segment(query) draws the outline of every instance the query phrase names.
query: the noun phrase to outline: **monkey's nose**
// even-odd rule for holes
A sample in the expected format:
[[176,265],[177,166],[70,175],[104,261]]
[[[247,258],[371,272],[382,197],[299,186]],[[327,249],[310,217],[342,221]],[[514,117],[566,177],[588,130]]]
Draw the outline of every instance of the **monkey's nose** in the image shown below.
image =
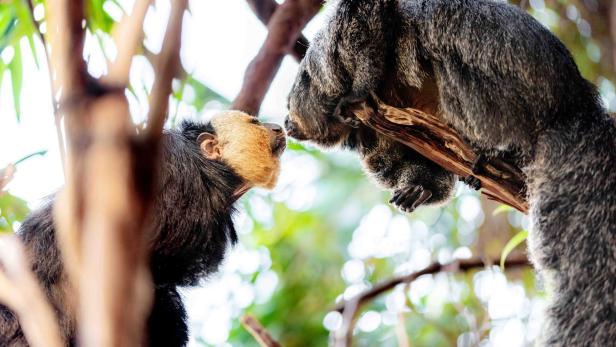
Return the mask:
[[271,124],[273,125],[269,128],[273,131],[277,133],[281,133],[283,132],[283,128],[280,125],[276,124]]
[[293,122],[287,115],[284,125],[288,135],[292,136],[293,133],[297,132],[297,126],[295,122]]

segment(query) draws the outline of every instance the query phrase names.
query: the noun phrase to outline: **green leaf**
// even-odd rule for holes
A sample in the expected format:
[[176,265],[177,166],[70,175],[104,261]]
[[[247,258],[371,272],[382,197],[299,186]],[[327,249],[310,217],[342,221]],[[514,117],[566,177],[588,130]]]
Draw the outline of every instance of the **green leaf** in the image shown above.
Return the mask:
[[100,30],[105,33],[110,33],[115,23],[112,17],[107,14],[103,7],[105,0],[90,0],[85,3],[86,5],[85,11],[88,19],[87,24],[92,33],[94,33]]
[[15,55],[8,67],[11,74],[11,78],[13,93],[13,98],[16,115],[18,121],[20,121],[21,114],[20,101],[23,78],[21,51],[19,44],[13,46],[15,51]]
[[502,204],[504,205],[502,205],[498,206],[493,212],[492,215],[495,216],[501,213],[506,212],[512,211],[514,210],[511,206]]
[[501,254],[500,264],[501,270],[505,270],[505,261],[508,255],[519,245],[527,239],[528,235],[528,231],[522,230],[510,239],[505,246]]
[[27,36],[28,40],[32,55],[34,59],[37,69],[40,69],[40,65],[38,57],[36,52],[36,48],[34,40],[34,36],[32,34]]
[[25,2],[31,0],[22,0],[18,2],[19,6],[16,6],[16,15],[18,19],[19,23],[19,33],[16,38],[18,42],[24,36],[28,39],[30,48],[37,68],[40,68],[40,66],[36,51],[34,40],[34,36],[38,31],[36,27],[37,24],[35,22],[29,7]]
[[12,8],[10,11],[4,10],[0,19],[0,53],[9,44],[12,37],[12,33],[17,25],[17,19]]
[[226,105],[230,104],[230,101],[223,96],[214,91],[201,82],[194,78],[189,74],[186,78],[186,82],[189,86],[193,88],[194,92],[194,100],[190,104],[195,107],[197,111],[202,111],[204,106],[210,101],[216,100]]
[[25,200],[12,195],[8,192],[4,192],[0,197],[0,232],[13,232],[13,222],[22,222],[30,211]]
[[3,61],[0,61],[0,89],[1,91],[2,83],[3,79],[5,71],[6,71],[6,65],[1,62]]

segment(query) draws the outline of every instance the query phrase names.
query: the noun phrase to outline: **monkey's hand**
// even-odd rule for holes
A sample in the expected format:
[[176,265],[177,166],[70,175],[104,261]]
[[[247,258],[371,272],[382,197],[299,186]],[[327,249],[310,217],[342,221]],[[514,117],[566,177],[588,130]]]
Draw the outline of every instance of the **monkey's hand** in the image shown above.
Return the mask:
[[349,106],[355,104],[360,103],[365,101],[367,97],[365,96],[350,95],[346,95],[341,98],[338,103],[334,110],[333,115],[336,119],[345,124],[353,128],[358,128],[362,124],[361,120],[360,120],[349,112]]
[[389,202],[391,203],[403,212],[409,213],[414,211],[420,205],[428,200],[432,196],[432,192],[423,188],[421,185],[412,185],[407,187],[395,190],[393,196]]

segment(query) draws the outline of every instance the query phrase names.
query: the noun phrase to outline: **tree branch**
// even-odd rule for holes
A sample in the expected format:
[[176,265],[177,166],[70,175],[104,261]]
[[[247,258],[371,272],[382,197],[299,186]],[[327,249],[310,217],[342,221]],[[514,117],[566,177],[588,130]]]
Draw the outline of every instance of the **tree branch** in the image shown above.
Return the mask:
[[271,336],[260,323],[257,319],[248,315],[246,315],[241,318],[241,322],[244,327],[255,339],[261,347],[280,347],[281,345],[275,340]]
[[[263,24],[267,26],[272,16],[279,6],[275,0],[246,0],[246,1],[257,17]],[[302,60],[306,52],[309,45],[309,41],[304,35],[300,33],[292,49],[288,54],[292,55],[298,62]]]
[[[334,333],[334,347],[347,347],[351,345],[352,336],[355,317],[363,305],[400,284],[407,284],[412,282],[421,276],[430,274],[443,273],[461,273],[476,269],[480,269],[486,267],[486,261],[479,259],[472,259],[468,260],[459,260],[446,264],[434,263],[430,265],[422,270],[406,275],[395,277],[380,283],[349,300],[338,305],[335,310],[342,313],[343,317],[343,322],[341,328]],[[505,269],[532,266],[526,257],[509,258],[505,263]],[[491,263],[498,263],[497,260]]]
[[[59,242],[67,272],[77,294],[77,315],[79,342],[85,346],[129,346],[142,344],[145,321],[152,296],[147,256],[146,217],[151,201],[159,144],[167,110],[171,81],[179,63],[180,31],[186,0],[172,1],[172,11],[163,47],[156,68],[156,81],[153,89],[147,141],[136,143],[136,132],[131,120],[123,85],[106,85],[88,75],[82,58],[83,48],[83,1],[54,0],[48,3],[49,23],[47,38],[50,47],[55,96],[61,90],[60,100],[61,110],[66,113],[67,135],[69,146],[67,169],[67,183],[55,205],[55,210]],[[141,36],[141,24],[135,24],[128,30],[126,39],[118,49],[120,53],[117,70],[112,70],[108,81],[115,84],[126,81],[136,43]],[[134,9],[143,15],[149,3],[139,2]]]
[[128,83],[130,67],[134,56],[140,46],[143,36],[143,25],[146,14],[152,0],[138,0],[134,3],[131,15],[125,14],[114,29],[113,38],[117,48],[118,54],[115,61],[109,64],[109,73],[102,79],[107,83],[113,85],[124,86]]
[[82,1],[58,0],[49,0],[47,8],[48,12],[47,19],[47,30],[45,36],[50,48],[50,65],[53,69],[53,82],[54,96],[58,96],[61,87],[62,90],[62,98],[67,100],[76,95],[81,94],[86,84],[86,68],[82,56],[85,33],[81,23],[85,20]]
[[60,347],[65,345],[59,334],[59,328],[54,311],[49,303],[45,294],[33,272],[21,242],[15,235],[0,237],[0,244],[2,248],[0,252],[0,301],[14,312],[18,318],[20,325],[29,344],[33,347]]
[[187,4],[187,0],[173,0],[170,15],[162,49],[157,58],[155,68],[156,76],[150,97],[150,108],[148,116],[148,124],[146,137],[150,139],[160,138],[167,116],[170,95],[172,90],[172,81],[179,71],[180,61],[180,52],[182,21]]
[[523,173],[518,168],[511,164],[498,159],[491,159],[480,174],[474,174],[472,168],[477,156],[469,145],[454,131],[436,117],[416,109],[409,108],[401,109],[384,104],[374,96],[366,102],[354,106],[350,111],[366,125],[385,135],[406,145],[449,171],[463,177],[474,175],[481,181],[482,192],[492,199],[509,205],[525,213],[529,210],[525,195],[526,190]]
[[291,51],[302,29],[321,7],[322,0],[287,0],[276,9],[268,24],[268,34],[263,45],[257,55],[252,61],[247,68],[242,88],[231,106],[232,109],[241,110],[254,115],[258,114],[260,106],[271,83],[286,53]]

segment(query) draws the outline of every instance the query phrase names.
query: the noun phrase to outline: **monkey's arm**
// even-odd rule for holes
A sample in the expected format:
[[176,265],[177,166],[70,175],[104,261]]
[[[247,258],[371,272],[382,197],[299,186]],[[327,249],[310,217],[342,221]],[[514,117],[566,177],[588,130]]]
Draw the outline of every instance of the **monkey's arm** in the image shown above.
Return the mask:
[[393,191],[391,203],[404,212],[411,212],[423,204],[438,204],[446,201],[451,197],[455,183],[457,177],[405,146],[384,138],[378,138],[377,146],[371,149],[360,151],[365,168],[380,185]]

